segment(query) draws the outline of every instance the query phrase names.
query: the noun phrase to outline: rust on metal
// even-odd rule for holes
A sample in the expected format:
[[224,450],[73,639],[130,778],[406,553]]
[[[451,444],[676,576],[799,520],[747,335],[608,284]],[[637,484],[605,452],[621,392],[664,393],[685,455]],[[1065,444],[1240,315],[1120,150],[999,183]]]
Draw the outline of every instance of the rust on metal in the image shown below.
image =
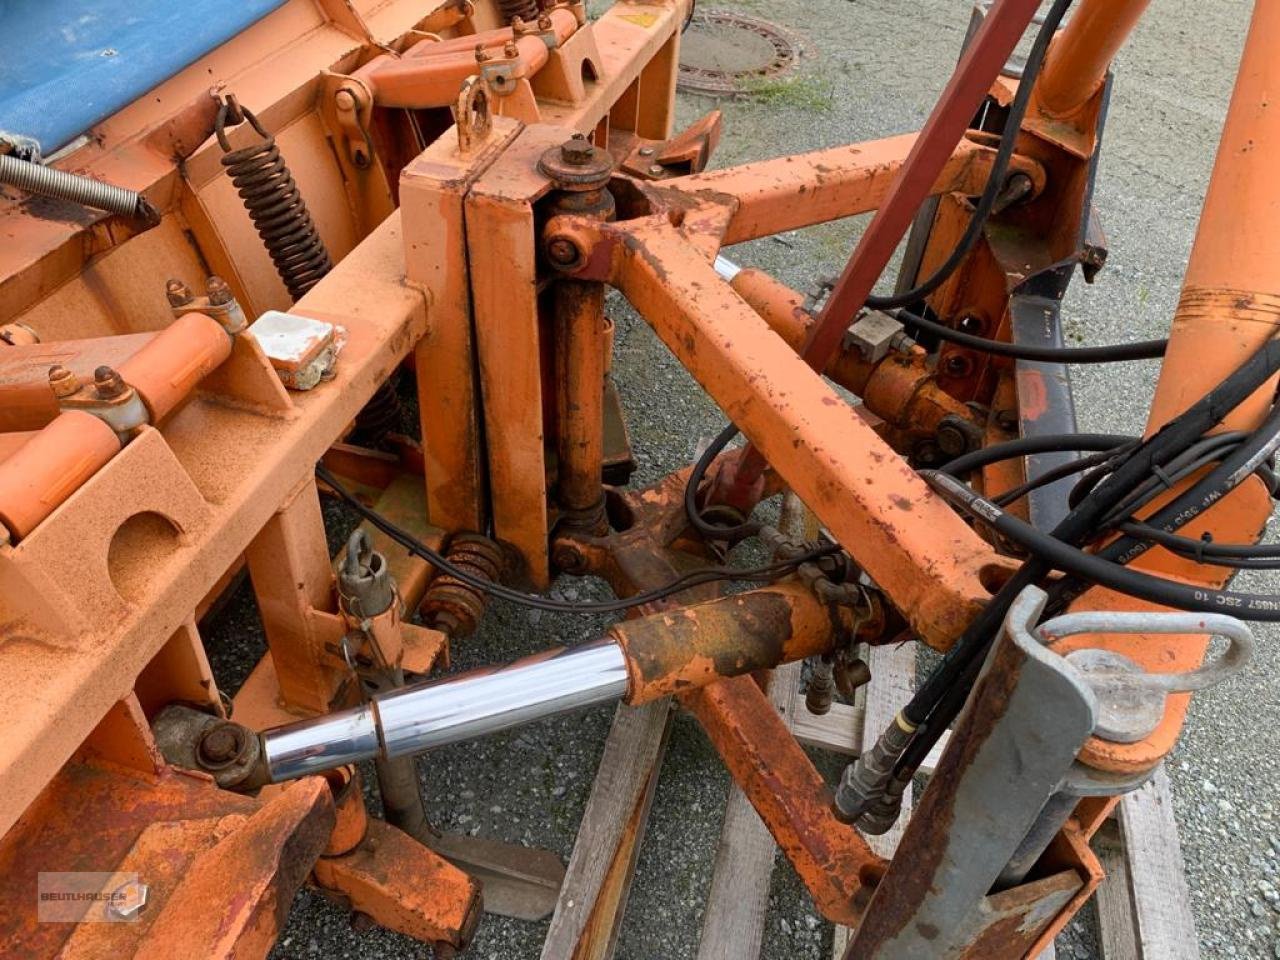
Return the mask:
[[698,719],[736,781],[751,802],[812,895],[819,910],[832,922],[854,926],[863,920],[862,913],[883,871],[884,861],[875,855],[859,833],[836,818],[830,789],[790,733],[754,679],[744,676],[721,681],[681,696],[681,701]]
[[731,677],[775,667],[782,663],[828,652],[835,642],[840,622],[833,622],[830,610],[805,587],[792,582],[629,621],[615,626],[611,633],[627,654],[630,685],[627,701],[636,705],[705,685],[721,677]]

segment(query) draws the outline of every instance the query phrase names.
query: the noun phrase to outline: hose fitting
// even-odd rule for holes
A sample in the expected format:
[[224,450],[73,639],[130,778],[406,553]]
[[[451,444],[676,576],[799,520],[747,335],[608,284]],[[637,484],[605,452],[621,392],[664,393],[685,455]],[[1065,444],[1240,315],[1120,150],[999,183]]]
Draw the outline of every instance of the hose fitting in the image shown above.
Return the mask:
[[895,765],[914,737],[917,727],[911,723],[899,712],[871,750],[867,751],[845,769],[834,797],[837,816],[845,823],[858,823],[886,793],[893,776]]

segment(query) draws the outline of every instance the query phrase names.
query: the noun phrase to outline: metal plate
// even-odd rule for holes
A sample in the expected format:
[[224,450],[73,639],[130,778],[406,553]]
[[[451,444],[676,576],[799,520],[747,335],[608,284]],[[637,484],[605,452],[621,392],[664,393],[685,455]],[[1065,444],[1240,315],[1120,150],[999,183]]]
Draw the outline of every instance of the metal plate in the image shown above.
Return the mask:
[[751,95],[761,83],[791,72],[808,52],[800,37],[771,22],[722,10],[704,10],[694,14],[681,41],[678,86],[683,91],[733,96]]

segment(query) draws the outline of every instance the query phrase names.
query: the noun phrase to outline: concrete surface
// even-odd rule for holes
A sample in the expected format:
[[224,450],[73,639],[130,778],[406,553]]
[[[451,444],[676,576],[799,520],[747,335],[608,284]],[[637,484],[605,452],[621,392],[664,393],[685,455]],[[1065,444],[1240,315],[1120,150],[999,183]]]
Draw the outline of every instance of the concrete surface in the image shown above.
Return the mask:
[[[1068,332],[1081,343],[1106,343],[1163,335],[1173,311],[1251,5],[1241,0],[1161,0],[1121,56],[1097,199],[1110,242],[1111,261],[1093,288],[1077,283],[1066,306]],[[792,84],[762,84],[755,100],[720,103],[682,95],[679,116],[685,123],[716,105],[725,110],[725,134],[716,163],[723,165],[918,128],[955,61],[970,7],[962,0],[735,0],[722,6],[775,21],[806,37],[815,53]],[[1279,668],[1275,629],[1262,629],[1259,657],[1243,677],[1195,700],[1189,728],[1169,767],[1204,957],[1280,957],[1280,828],[1272,803],[1280,775],[1280,708],[1271,681]],[[612,710],[602,709],[432,754],[420,763],[432,813],[441,827],[551,848],[568,857]],[[727,785],[724,769],[693,721],[681,716],[675,725],[616,956],[623,960],[693,957]],[[642,483],[691,458],[698,441],[715,433],[724,420],[643,325],[616,297],[610,307],[618,322],[616,375],[628,404]],[[355,934],[341,913],[304,891],[274,957],[424,957],[426,948],[385,931]],[[480,634],[459,646],[456,668],[510,659],[546,645],[589,638],[605,620],[539,613],[497,604]],[[1138,431],[1142,424],[1157,369],[1148,363],[1080,369],[1076,379],[1082,430]],[[861,223],[845,222],[742,246],[729,253],[743,264],[763,266],[800,288],[843,264]],[[829,956],[830,933],[787,865],[776,868],[763,957],[773,960]],[[242,598],[207,636],[218,671],[232,685],[263,648],[253,633],[254,611]],[[486,917],[469,957],[520,960],[537,957],[545,926]],[[1086,915],[1061,944],[1060,957],[1093,957],[1098,952]],[[560,597],[585,599],[603,595],[598,583],[566,581],[555,587]],[[1276,578],[1249,577],[1246,587],[1277,590]],[[840,765],[823,761],[832,777]]]

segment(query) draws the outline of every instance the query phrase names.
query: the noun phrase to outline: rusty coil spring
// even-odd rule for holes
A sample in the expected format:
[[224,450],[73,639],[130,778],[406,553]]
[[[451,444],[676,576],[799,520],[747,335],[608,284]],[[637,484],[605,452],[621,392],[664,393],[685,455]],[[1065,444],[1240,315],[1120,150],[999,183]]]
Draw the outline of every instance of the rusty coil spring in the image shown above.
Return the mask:
[[[466,636],[474,631],[485,609],[486,597],[483,591],[469,585],[448,574],[441,573],[433,579],[419,606],[418,612],[425,624],[456,637]],[[459,533],[451,540],[446,556],[451,563],[476,576],[491,582],[499,582],[505,563],[501,546],[488,538],[474,533]]]
[[357,438],[363,443],[370,446],[379,446],[391,432],[401,432],[403,407],[395,387],[394,378],[383,382],[368,402],[356,416],[355,425]]
[[[253,113],[228,98],[219,109],[214,130],[224,155],[221,159],[272,260],[277,272],[294,300],[298,300],[332,269],[332,261],[273,136],[267,133]],[[246,120],[262,139],[248,147],[233,149],[226,134],[228,119],[234,125]]]
[[537,21],[540,11],[537,0],[498,0],[498,8],[505,22],[509,24],[517,17],[529,23]]

